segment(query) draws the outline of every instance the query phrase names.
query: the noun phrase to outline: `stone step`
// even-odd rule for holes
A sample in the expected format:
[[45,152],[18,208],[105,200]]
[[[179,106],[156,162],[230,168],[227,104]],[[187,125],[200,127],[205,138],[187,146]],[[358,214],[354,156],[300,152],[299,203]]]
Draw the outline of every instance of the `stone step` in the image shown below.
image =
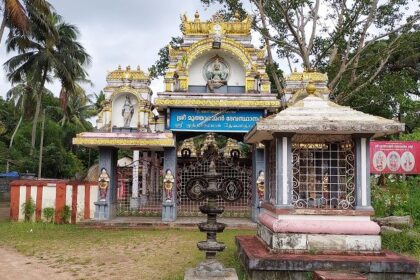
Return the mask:
[[367,276],[365,276],[359,273],[355,272],[335,271],[315,271],[314,274],[314,280],[368,280]]

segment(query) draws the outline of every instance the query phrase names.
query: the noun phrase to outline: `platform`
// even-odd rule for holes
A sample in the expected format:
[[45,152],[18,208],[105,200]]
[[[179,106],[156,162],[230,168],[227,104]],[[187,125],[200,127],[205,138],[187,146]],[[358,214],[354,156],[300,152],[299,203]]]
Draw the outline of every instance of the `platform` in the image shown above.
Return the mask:
[[[176,221],[172,222],[163,222],[160,217],[117,217],[110,220],[105,220],[101,221],[95,220],[87,220],[79,223],[78,225],[82,227],[99,228],[171,228],[184,228],[197,229],[197,224],[204,221],[207,218],[203,217],[178,217]],[[219,218],[218,221],[227,224],[227,229],[243,229],[256,230],[257,225],[249,219],[245,218]]]
[[382,250],[383,254],[370,256],[360,255],[339,255],[325,254],[321,255],[313,254],[280,254],[270,253],[261,241],[255,236],[236,236],[237,253],[241,263],[251,280],[260,279],[283,279],[280,277],[289,277],[287,279],[300,280],[307,279],[308,274],[317,270],[338,271],[350,271],[362,273],[368,276],[368,279],[387,279],[414,280],[419,269],[419,264],[416,260],[388,251]]

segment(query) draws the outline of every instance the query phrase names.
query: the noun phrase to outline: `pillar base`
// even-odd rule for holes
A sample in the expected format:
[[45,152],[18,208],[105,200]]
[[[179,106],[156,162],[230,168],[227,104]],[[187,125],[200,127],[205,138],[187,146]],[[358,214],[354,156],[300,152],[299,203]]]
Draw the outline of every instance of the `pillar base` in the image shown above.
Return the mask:
[[218,280],[238,280],[238,277],[234,268],[225,268],[223,272],[224,276],[213,276],[212,277],[211,272],[208,272],[204,273],[200,271],[199,273],[196,268],[188,268],[184,276],[184,280],[209,280],[213,279]]
[[133,210],[137,210],[139,208],[140,204],[140,197],[131,197],[130,200],[130,209]]
[[162,221],[167,222],[172,222],[176,220],[176,204],[173,202],[163,202],[162,205]]
[[95,209],[94,218],[98,220],[108,220],[111,218],[112,214],[112,210],[108,202],[104,201],[99,201],[94,203],[95,205]]

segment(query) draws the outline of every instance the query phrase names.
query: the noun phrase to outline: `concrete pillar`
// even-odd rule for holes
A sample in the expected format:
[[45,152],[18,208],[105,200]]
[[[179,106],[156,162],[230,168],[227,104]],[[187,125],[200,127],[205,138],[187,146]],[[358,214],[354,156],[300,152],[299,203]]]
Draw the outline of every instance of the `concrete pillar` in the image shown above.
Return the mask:
[[276,207],[281,208],[292,208],[292,184],[293,180],[292,165],[292,143],[290,135],[277,134],[275,135],[276,159]]
[[357,137],[354,140],[356,148],[355,151],[355,172],[356,194],[356,210],[373,210],[371,203],[371,197],[370,174],[370,156],[369,137],[365,136]]
[[252,207],[251,205],[252,209],[251,217],[254,222],[257,222],[258,216],[260,213],[260,203],[258,194],[257,185],[256,181],[259,176],[260,171],[263,171],[266,176],[265,164],[264,149],[258,148],[254,145],[253,144],[252,153]]
[[139,184],[138,180],[139,164],[139,154],[140,154],[138,150],[134,150],[133,153],[133,173],[132,171],[133,176],[132,185],[132,195],[130,201],[130,208],[133,209],[137,209],[139,206]]
[[164,191],[162,198],[163,201],[162,206],[162,221],[175,221],[177,216],[176,198],[177,180],[177,171],[176,173],[177,161],[176,148],[164,148],[164,166],[163,170],[165,175],[167,169],[171,170],[175,180],[174,185],[172,191],[172,198],[173,198],[171,202],[165,202]]
[[99,147],[99,169],[105,168],[110,178],[110,181],[107,193],[106,201],[99,201],[99,195],[95,204],[95,213],[94,215],[95,219],[103,220],[107,220],[111,219],[116,216],[117,190],[117,167],[118,153],[118,149],[111,147]]

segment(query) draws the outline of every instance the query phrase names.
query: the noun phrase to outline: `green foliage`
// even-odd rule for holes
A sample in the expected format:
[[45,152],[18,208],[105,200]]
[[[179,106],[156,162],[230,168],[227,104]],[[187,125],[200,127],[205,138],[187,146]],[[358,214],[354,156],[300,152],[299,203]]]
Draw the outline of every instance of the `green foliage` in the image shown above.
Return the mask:
[[420,176],[410,176],[405,180],[398,179],[390,180],[389,178],[386,184],[386,189],[375,184],[372,187],[372,205],[375,210],[375,216],[381,217],[395,215],[399,216],[404,215],[411,215],[415,223],[416,224],[420,224]]
[[[168,68],[169,64],[169,46],[164,46],[166,47],[161,48],[158,53],[159,58],[149,69],[149,75],[152,79],[157,78],[161,76],[164,76]],[[175,49],[179,48],[183,42],[183,38],[181,37],[172,37],[170,42],[169,43],[170,46]]]
[[382,234],[382,246],[387,249],[401,253],[408,253],[416,257],[416,258],[420,258],[420,228],[415,228],[411,230],[407,229],[400,233],[390,233],[392,232]]
[[35,212],[35,207],[36,207],[34,202],[31,197],[28,201],[22,204],[22,213],[24,214],[24,218],[26,222],[32,221],[33,215]]
[[64,224],[68,224],[70,222],[71,216],[71,210],[70,206],[66,205],[65,205],[63,209],[63,211],[61,215],[62,221]]
[[55,211],[54,208],[50,207],[47,207],[42,210],[44,218],[45,218],[46,222],[51,223],[53,222],[54,215]]

